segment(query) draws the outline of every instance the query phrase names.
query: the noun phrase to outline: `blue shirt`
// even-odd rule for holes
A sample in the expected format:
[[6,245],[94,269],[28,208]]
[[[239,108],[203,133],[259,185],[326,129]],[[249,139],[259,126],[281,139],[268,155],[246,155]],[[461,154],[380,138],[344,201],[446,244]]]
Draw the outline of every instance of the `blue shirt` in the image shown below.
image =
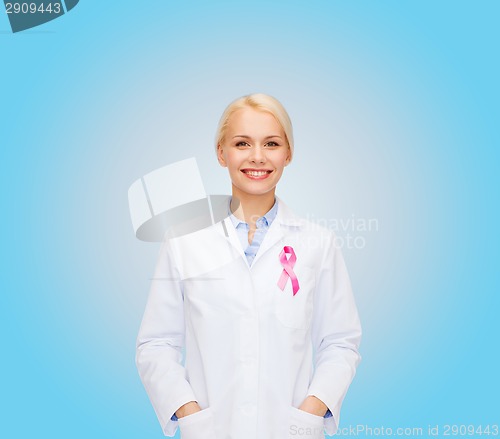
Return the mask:
[[228,214],[236,230],[239,239],[247,259],[249,267],[250,267],[254,259],[267,231],[277,215],[278,204],[276,200],[275,200],[274,204],[270,210],[263,216],[257,219],[256,224],[256,229],[251,244],[248,243],[248,237],[249,225],[245,222],[237,218],[230,210],[230,201],[228,207]]
[[[249,265],[250,267],[254,259],[267,231],[276,217],[278,208],[278,204],[275,198],[274,204],[272,207],[265,215],[257,219],[256,224],[256,228],[251,244],[248,243],[248,238],[249,224],[239,219],[233,215],[230,209],[230,199],[228,206],[228,214],[235,228]],[[328,418],[332,416],[331,410],[330,412],[329,408],[323,418]],[[177,416],[175,414],[170,418],[174,421],[178,420]]]

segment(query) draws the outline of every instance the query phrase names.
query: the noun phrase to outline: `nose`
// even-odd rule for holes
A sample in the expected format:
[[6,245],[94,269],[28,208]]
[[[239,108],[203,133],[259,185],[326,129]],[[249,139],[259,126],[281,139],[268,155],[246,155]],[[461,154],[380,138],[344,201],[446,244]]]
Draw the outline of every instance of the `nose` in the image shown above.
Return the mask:
[[250,149],[250,155],[249,159],[251,162],[258,163],[265,163],[266,159],[265,152],[263,147],[259,145],[256,145],[251,148]]

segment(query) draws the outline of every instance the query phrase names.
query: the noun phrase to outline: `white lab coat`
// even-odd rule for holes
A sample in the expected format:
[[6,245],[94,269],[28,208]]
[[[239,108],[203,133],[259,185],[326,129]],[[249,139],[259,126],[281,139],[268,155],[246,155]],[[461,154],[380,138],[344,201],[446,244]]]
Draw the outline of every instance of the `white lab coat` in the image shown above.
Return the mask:
[[[361,329],[348,275],[340,249],[335,246],[333,233],[295,216],[279,198],[277,215],[269,229],[250,268],[231,220],[227,218],[206,229],[184,236],[165,240],[161,249],[145,312],[137,340],[136,362],[140,376],[166,436],[173,436],[179,425],[182,439],[249,439],[324,438],[324,431],[332,436],[337,430],[341,405],[360,359],[358,351]],[[293,269],[299,281],[299,291],[293,296],[290,278],[283,291],[277,285],[283,269],[278,256],[285,246],[291,246],[298,258]],[[324,402],[334,415],[328,419],[297,409],[308,395],[314,395]],[[170,418],[178,408],[189,401],[197,401],[203,410],[173,422]]]

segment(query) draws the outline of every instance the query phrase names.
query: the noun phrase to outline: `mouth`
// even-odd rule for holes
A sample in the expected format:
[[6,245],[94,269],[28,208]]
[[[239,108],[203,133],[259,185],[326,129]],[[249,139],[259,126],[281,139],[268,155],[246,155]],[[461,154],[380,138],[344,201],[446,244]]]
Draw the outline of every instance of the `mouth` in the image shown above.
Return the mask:
[[241,172],[247,176],[245,177],[247,177],[253,180],[261,180],[266,178],[273,172],[272,170],[252,169],[242,169]]

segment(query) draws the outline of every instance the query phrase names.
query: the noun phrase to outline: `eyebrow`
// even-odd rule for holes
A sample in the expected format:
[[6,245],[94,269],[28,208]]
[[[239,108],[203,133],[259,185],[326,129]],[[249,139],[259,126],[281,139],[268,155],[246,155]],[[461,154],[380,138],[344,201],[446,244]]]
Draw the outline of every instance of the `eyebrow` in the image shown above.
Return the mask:
[[[251,136],[245,135],[237,135],[233,136],[233,140],[235,138],[240,138],[251,139]],[[273,138],[277,138],[282,139],[282,137],[278,135],[269,135],[271,136],[267,136],[263,139],[265,140]]]

